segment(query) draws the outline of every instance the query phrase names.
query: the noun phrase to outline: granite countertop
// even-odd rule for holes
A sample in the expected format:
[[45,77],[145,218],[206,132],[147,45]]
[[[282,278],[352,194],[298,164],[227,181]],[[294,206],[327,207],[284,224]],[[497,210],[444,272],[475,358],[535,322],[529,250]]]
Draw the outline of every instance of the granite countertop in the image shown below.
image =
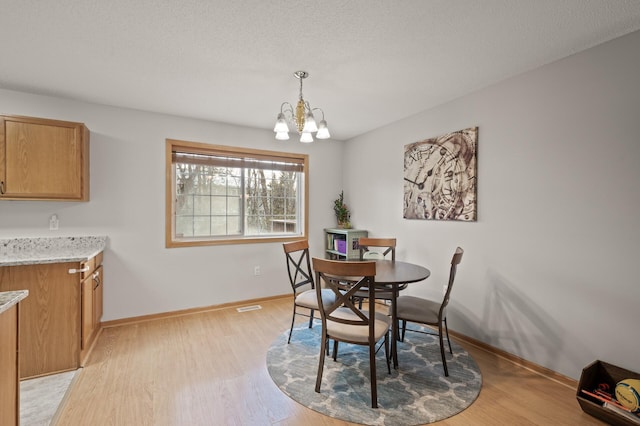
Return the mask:
[[105,249],[107,236],[83,236],[81,237],[51,237],[29,238],[0,239],[0,266],[6,266],[70,262],[85,261],[93,257]]
[[0,314],[7,310],[16,304],[20,301],[28,296],[28,290],[19,290],[17,291],[12,291],[0,292]]

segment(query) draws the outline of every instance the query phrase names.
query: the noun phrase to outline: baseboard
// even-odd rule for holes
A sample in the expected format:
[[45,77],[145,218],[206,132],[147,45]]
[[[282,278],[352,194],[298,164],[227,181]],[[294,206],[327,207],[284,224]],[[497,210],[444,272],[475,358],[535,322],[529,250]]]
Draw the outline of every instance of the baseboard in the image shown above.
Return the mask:
[[169,318],[195,314],[206,312],[239,307],[247,305],[251,305],[263,302],[286,298],[292,298],[291,294],[273,296],[262,298],[252,299],[210,306],[187,309],[133,317],[124,318],[120,319],[102,322],[102,328],[107,328],[137,323]]
[[449,330],[449,333],[458,340],[468,343],[480,349],[504,359],[553,381],[573,389],[576,389],[578,385],[577,381],[561,374],[505,351],[478,340],[455,331]]

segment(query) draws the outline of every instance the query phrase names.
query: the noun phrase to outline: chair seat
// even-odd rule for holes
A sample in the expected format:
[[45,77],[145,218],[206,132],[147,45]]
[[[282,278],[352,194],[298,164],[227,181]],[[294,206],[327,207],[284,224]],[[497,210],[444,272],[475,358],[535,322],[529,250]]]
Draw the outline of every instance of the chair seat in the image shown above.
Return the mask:
[[[327,331],[330,338],[342,339],[347,341],[367,343],[369,337],[368,332],[368,326],[344,324],[327,319]],[[383,337],[387,332],[391,324],[391,318],[384,314],[375,312],[374,335],[375,342]],[[362,320],[348,308],[339,308],[331,315],[343,319],[352,319],[358,321]],[[363,312],[364,315],[368,317],[368,312]]]
[[[314,289],[310,289],[296,295],[295,301],[296,305],[304,307],[311,309],[318,309],[317,297]],[[321,290],[324,305],[332,305],[335,301],[335,295],[329,288]]]
[[400,296],[397,300],[396,305],[398,318],[411,322],[428,323],[438,323],[438,318],[441,302],[437,302],[412,296]]

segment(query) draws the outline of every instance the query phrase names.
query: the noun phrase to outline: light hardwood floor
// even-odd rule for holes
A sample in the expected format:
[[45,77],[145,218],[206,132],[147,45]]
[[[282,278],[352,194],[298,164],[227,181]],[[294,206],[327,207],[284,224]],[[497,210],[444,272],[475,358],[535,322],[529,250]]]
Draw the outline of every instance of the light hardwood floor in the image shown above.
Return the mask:
[[[278,334],[288,329],[291,312],[291,299],[276,299],[260,302],[261,310],[238,313],[233,307],[213,311],[119,326],[104,329],[86,366],[82,369],[58,415],[58,426],[93,425],[243,425],[347,425],[351,423],[332,419],[300,405],[282,393],[271,380],[266,367],[266,351]],[[457,340],[474,358],[482,371],[483,385],[479,398],[466,411],[433,425],[602,425],[600,421],[582,412],[576,400],[574,388],[549,379],[468,343]]]

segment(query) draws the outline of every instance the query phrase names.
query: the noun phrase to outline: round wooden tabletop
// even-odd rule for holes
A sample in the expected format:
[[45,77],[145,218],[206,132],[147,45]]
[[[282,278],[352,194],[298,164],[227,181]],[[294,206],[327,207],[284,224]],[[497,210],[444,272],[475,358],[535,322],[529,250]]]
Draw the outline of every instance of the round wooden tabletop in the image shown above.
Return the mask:
[[412,283],[422,281],[430,276],[430,270],[422,266],[402,261],[380,260],[376,260],[376,270],[375,281],[379,284],[397,284]]

